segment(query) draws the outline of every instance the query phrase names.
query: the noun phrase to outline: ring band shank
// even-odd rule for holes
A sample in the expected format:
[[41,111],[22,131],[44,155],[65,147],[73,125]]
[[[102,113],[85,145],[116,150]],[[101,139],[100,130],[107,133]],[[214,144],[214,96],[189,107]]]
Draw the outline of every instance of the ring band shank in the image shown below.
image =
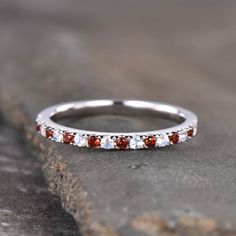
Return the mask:
[[[188,110],[178,106],[172,105],[156,102],[143,101],[133,100],[94,100],[90,101],[78,101],[66,103],[61,104],[49,107],[39,113],[36,120],[39,125],[45,128],[49,128],[55,131],[59,131],[63,134],[66,133],[70,133],[76,135],[89,136],[93,135],[103,137],[103,136],[118,137],[122,136],[127,137],[140,136],[150,136],[154,135],[157,136],[163,134],[163,133],[168,134],[172,133],[185,131],[190,128],[197,129],[197,125],[198,121],[197,116],[192,112]],[[183,122],[173,127],[159,130],[146,131],[140,132],[123,132],[121,133],[92,131],[72,128],[60,124],[56,122],[57,118],[64,115],[69,115],[74,112],[82,113],[85,109],[96,108],[102,109],[103,108],[109,108],[109,107],[118,109],[123,107],[126,108],[131,108],[135,110],[139,109],[152,111],[172,118],[178,119]]]

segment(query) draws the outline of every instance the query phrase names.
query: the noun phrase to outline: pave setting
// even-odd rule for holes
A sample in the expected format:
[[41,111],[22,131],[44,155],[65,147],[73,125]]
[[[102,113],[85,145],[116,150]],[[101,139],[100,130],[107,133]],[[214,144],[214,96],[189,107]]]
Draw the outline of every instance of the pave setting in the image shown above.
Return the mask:
[[102,136],[104,137],[93,135],[92,136],[85,134],[64,132],[56,129],[57,128],[48,127],[44,124],[36,123],[35,127],[36,131],[40,133],[43,136],[57,142],[61,142],[67,144],[71,144],[80,147],[85,147],[100,148],[108,150],[111,149],[146,149],[158,147],[159,148],[167,146],[171,144],[175,144],[182,143],[188,141],[197,134],[197,126],[192,126],[187,128],[183,130],[177,131],[170,133],[158,133],[155,135],[149,135],[145,136],[141,135],[135,135],[131,137],[108,135]]
[[[159,148],[185,142],[190,140],[197,135],[198,121],[197,116],[184,108],[158,103],[157,103],[127,100],[125,101],[120,101],[117,104],[128,102],[128,105],[123,105],[124,106],[129,106],[129,103],[136,108],[146,106],[153,106],[155,110],[169,114],[176,114],[176,115],[184,118],[185,122],[179,125],[173,127],[160,130],[134,133],[122,133],[102,132],[81,130],[68,127],[59,124],[51,120],[51,114],[56,114],[57,110],[61,106],[58,105],[48,108],[41,112],[37,117],[35,127],[36,131],[44,137],[54,141],[70,145],[74,145],[80,147],[84,147],[99,148],[107,150],[114,149],[119,149],[123,150],[132,149],[136,150],[141,149]],[[108,102],[109,104],[115,101],[110,100],[101,101],[96,100],[96,101],[86,101],[84,107],[92,105],[95,103],[97,107],[98,102],[104,103]],[[64,112],[71,106],[70,102],[69,105],[62,104],[62,110],[66,108]],[[78,106],[82,106],[83,102],[78,102],[72,105],[81,104]],[[113,106],[113,104],[108,106]]]

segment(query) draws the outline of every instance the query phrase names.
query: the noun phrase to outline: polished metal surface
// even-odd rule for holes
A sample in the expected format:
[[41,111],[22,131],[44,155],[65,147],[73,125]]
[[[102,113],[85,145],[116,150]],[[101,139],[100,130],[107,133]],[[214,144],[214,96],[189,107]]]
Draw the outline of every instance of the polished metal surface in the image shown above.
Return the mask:
[[[44,130],[40,133],[45,137],[45,130],[48,128],[54,131],[58,131],[63,134],[68,133],[75,135],[88,136],[98,136],[102,139],[104,136],[112,138],[116,137],[127,137],[131,138],[135,136],[139,136],[141,138],[148,136],[153,136],[157,137],[163,134],[170,135],[173,133],[181,133],[190,129],[194,129],[193,137],[196,133],[198,119],[196,115],[192,112],[184,108],[173,105],[163,103],[147,101],[133,100],[89,100],[85,101],[77,101],[60,104],[49,107],[39,113],[36,120],[38,124],[42,126]],[[158,114],[166,116],[169,118],[183,121],[175,126],[159,130],[154,130],[138,132],[104,132],[84,130],[65,126],[56,122],[61,117],[65,116],[69,116],[74,113],[83,115],[85,110],[95,110],[99,111],[105,108],[116,108],[117,112],[121,108],[125,108],[133,110],[145,110],[157,113]],[[56,140],[52,136],[51,139]]]

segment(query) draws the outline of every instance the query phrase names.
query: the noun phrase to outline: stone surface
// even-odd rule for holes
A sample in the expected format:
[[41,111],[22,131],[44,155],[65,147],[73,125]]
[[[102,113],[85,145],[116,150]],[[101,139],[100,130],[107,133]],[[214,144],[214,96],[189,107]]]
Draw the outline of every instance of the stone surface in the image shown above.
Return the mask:
[[80,236],[78,227],[71,215],[61,208],[61,203],[57,197],[53,195],[47,190],[47,186],[41,172],[40,163],[33,159],[31,154],[27,151],[20,135],[13,130],[7,127],[1,122],[0,125],[0,204],[0,236],[33,236],[51,235]]
[[[70,212],[81,226],[84,235],[118,235],[122,236],[167,235],[236,235],[236,176],[235,115],[236,97],[235,93],[236,27],[235,1],[220,1],[160,1],[128,0],[124,1],[104,0],[97,2],[64,0],[30,0],[12,1],[1,1],[0,48],[0,96],[2,113],[8,122],[21,129],[36,149],[37,156],[44,162],[43,171],[52,192],[60,197],[65,209]],[[110,97],[147,99],[163,101],[186,107],[199,115],[200,125],[198,137],[191,142],[158,150],[132,151],[111,151],[91,150],[55,143],[38,136],[33,129],[33,121],[37,113],[43,108],[56,103],[79,99],[110,98]],[[78,120],[67,120],[75,127],[103,130],[120,131],[129,131],[167,127],[171,122],[148,116],[125,117],[120,113],[118,116],[108,115],[99,115]]]

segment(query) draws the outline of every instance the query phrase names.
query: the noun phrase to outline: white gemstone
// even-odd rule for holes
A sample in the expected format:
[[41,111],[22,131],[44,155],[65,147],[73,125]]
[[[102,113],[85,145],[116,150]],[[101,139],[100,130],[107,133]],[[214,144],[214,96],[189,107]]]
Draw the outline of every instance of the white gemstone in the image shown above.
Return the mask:
[[112,140],[110,136],[104,136],[101,140],[101,148],[108,149],[113,149],[115,147],[115,143],[113,139]]
[[197,127],[194,127],[193,130],[193,135],[194,137],[197,133]]
[[53,140],[55,140],[57,142],[62,142],[63,138],[63,135],[60,131],[56,130],[55,130],[53,134]]
[[179,142],[184,142],[188,140],[188,136],[186,131],[183,131],[179,133]]
[[157,136],[156,145],[158,147],[162,147],[166,146],[170,144],[168,135],[166,133],[162,133],[164,134],[159,134],[161,135]]
[[42,125],[41,124],[40,131],[41,135],[45,137],[46,137],[46,127]]
[[141,136],[135,136],[130,139],[130,144],[129,144],[131,149],[140,149],[144,148],[144,143],[140,137]]
[[82,147],[86,146],[87,144],[87,138],[85,136],[78,134],[76,134],[74,138],[74,141],[77,146]]

